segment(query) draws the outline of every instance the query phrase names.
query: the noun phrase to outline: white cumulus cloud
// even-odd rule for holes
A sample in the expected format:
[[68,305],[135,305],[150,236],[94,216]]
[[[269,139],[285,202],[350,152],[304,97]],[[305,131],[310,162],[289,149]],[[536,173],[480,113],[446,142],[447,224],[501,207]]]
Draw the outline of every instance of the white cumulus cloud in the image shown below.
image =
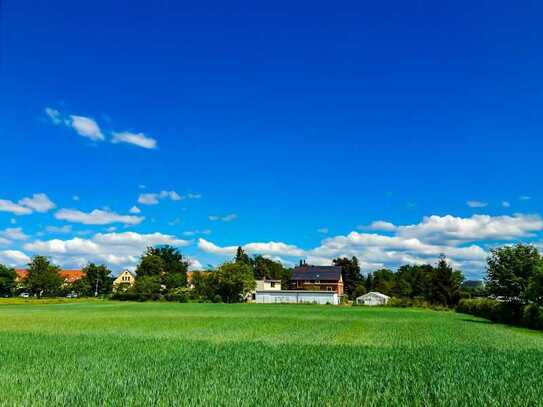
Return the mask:
[[143,217],[128,215],[120,215],[114,212],[96,209],[88,213],[79,210],[71,209],[62,209],[55,213],[55,218],[74,223],[78,223],[90,225],[103,225],[115,223],[121,223],[129,225],[135,225],[140,223],[145,219]]
[[211,215],[207,218],[211,221],[215,221],[230,222],[238,218],[236,214],[229,214],[224,216]]
[[27,207],[32,209],[37,212],[43,213],[48,211],[56,207],[56,206],[49,198],[46,194],[42,193],[37,193],[39,194],[35,194],[31,197],[24,198],[19,201],[19,204]]
[[472,208],[483,208],[488,206],[488,203],[486,202],[474,200],[471,200],[466,202],[467,205]]
[[32,213],[33,212],[30,208],[17,204],[10,200],[0,199],[0,212],[9,212],[15,215],[27,215]]
[[134,232],[125,232],[123,233],[99,233],[88,239],[78,237],[66,240],[57,239],[45,240],[38,240],[24,245],[25,250],[49,256],[56,262],[64,266],[70,265],[81,266],[90,261],[104,262],[110,266],[119,268],[136,266],[141,255],[147,247],[161,245],[171,245],[177,247],[184,247],[191,243],[172,235],[167,235],[159,233],[141,234]]
[[72,232],[72,226],[70,225],[65,225],[60,227],[56,226],[47,226],[46,229],[47,232],[57,234],[68,234]]
[[69,124],[79,135],[90,139],[94,141],[101,141],[106,140],[99,126],[95,120],[91,118],[83,116],[69,115],[70,119]]
[[[78,115],[65,115],[58,110],[50,107],[45,107],[45,113],[54,125],[62,125],[71,129],[81,136],[89,139],[93,141],[105,141],[106,137],[96,120],[90,117]],[[157,149],[157,140],[147,136],[143,133],[135,133],[127,131],[119,132],[112,131],[110,142],[116,145],[120,143],[129,144],[146,149]]]
[[138,203],[145,205],[157,205],[160,200],[169,199],[173,201],[179,201],[185,198],[173,190],[169,191],[163,190],[157,193],[144,193],[139,195],[138,199]]
[[[271,242],[258,242],[242,245],[242,248],[249,253],[254,254],[284,255],[287,256],[304,256],[305,251],[293,245],[291,245],[281,242]],[[220,255],[231,255],[235,254],[238,246],[233,246],[221,247],[205,239],[201,238],[198,241],[198,246],[200,250],[210,253]]]
[[55,109],[46,106],[45,111],[46,115],[50,118],[53,124],[57,125],[62,123],[63,121],[62,117],[59,111]]
[[358,228],[362,230],[381,231],[387,231],[391,232],[396,230],[396,226],[390,222],[379,220],[380,221],[376,221],[372,222],[369,226],[361,226]]
[[157,141],[150,137],[146,136],[142,133],[118,132],[113,133],[112,143],[125,143],[134,145],[142,148],[149,149],[157,149]]
[[189,264],[189,270],[192,271],[202,270],[203,268],[203,266],[199,260],[195,258],[188,258]]
[[19,228],[8,228],[4,230],[0,231],[0,237],[10,240],[24,240],[28,239],[29,236],[24,233],[22,228],[18,227]]
[[538,215],[516,214],[512,216],[502,216],[474,215],[468,218],[455,217],[450,215],[442,216],[433,215],[435,216],[424,217],[422,222],[418,224],[402,226],[398,227],[398,235],[406,237],[416,237],[428,241],[439,241],[437,242],[452,241],[505,240],[509,240],[521,237],[529,237],[535,232],[543,230],[543,219]]
[[28,264],[31,260],[29,256],[22,252],[18,250],[5,250],[0,252],[0,263],[7,265],[11,267],[24,266]]
[[20,200],[16,203],[10,200],[4,199],[0,199],[0,212],[9,212],[16,215],[28,215],[33,213],[34,211],[44,213],[57,206],[49,198],[45,193],[37,193],[30,197],[26,197]]
[[[334,236],[323,240],[318,246],[305,250],[284,242],[250,243],[241,246],[249,253],[267,255],[276,258],[280,256],[290,257],[293,261],[304,257],[308,263],[318,265],[329,265],[334,258],[357,256],[364,271],[371,271],[383,267],[395,268],[403,264],[418,264],[435,263],[441,254],[445,254],[454,266],[465,272],[468,276],[479,277],[485,266],[488,246],[498,241],[506,243],[522,238],[533,238],[543,231],[543,219],[538,215],[516,214],[512,216],[473,215],[467,218],[457,217],[450,215],[424,217],[420,223],[409,225],[395,225],[389,222],[377,221],[361,229],[374,230],[375,233],[353,231],[345,235]],[[204,239],[198,239],[198,248],[204,252],[224,256],[234,256],[238,245],[221,246]],[[386,236],[378,232],[387,232]]]

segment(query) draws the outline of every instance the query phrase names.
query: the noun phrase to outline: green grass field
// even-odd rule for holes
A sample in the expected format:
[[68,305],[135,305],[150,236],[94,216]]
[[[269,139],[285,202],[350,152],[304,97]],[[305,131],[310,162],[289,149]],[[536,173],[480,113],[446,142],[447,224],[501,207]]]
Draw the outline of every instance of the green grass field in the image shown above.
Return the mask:
[[0,405],[259,405],[444,405],[543,405],[543,333],[499,325],[461,314],[409,309],[371,309],[359,307],[196,304],[81,302],[46,304],[0,304]]

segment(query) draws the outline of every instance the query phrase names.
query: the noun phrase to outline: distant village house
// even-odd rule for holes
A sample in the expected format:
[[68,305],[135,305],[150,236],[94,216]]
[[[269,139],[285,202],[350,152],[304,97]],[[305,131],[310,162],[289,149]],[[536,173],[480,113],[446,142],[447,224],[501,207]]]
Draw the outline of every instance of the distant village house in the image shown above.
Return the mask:
[[[290,290],[280,290],[280,281],[275,288],[258,286],[258,281],[255,296],[256,303],[303,303],[326,304],[338,305],[343,294],[344,290],[344,286],[341,271],[343,270],[338,266],[313,266],[303,264],[295,268],[289,282]],[[279,289],[275,289],[278,285]]]
[[[64,280],[65,284],[71,284],[85,277],[86,273],[81,270],[72,269],[74,270],[59,270],[59,274]],[[29,273],[27,269],[16,269],[16,280],[19,284],[27,278]]]
[[301,266],[297,267],[293,270],[293,274],[290,280],[290,284],[293,289],[298,290],[323,291],[334,292],[342,296],[344,292],[344,286],[342,276],[342,268],[339,266],[313,266],[302,264]]
[[136,279],[136,275],[130,271],[125,269],[117,277],[113,282],[113,287],[126,286],[133,286],[135,283]]

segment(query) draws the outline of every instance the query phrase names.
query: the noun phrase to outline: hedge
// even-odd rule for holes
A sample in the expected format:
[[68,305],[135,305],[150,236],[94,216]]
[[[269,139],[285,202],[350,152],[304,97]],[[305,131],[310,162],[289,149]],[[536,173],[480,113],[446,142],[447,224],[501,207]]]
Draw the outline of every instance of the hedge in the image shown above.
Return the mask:
[[535,329],[543,329],[543,309],[534,304],[524,305],[517,303],[511,303],[503,302],[491,299],[461,299],[456,309],[456,312],[468,314],[484,318],[496,322],[524,326]]

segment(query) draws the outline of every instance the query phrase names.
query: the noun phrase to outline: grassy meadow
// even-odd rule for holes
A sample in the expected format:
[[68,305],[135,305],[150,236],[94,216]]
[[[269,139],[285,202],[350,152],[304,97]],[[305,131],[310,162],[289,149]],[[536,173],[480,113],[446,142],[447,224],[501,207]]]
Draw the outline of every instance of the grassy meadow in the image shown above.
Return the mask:
[[543,405],[543,333],[489,323],[466,315],[425,310],[407,309],[287,305],[134,303],[119,303],[111,301],[82,301],[51,303],[13,303],[0,301],[0,405],[259,405],[421,405],[459,406],[464,405]]

